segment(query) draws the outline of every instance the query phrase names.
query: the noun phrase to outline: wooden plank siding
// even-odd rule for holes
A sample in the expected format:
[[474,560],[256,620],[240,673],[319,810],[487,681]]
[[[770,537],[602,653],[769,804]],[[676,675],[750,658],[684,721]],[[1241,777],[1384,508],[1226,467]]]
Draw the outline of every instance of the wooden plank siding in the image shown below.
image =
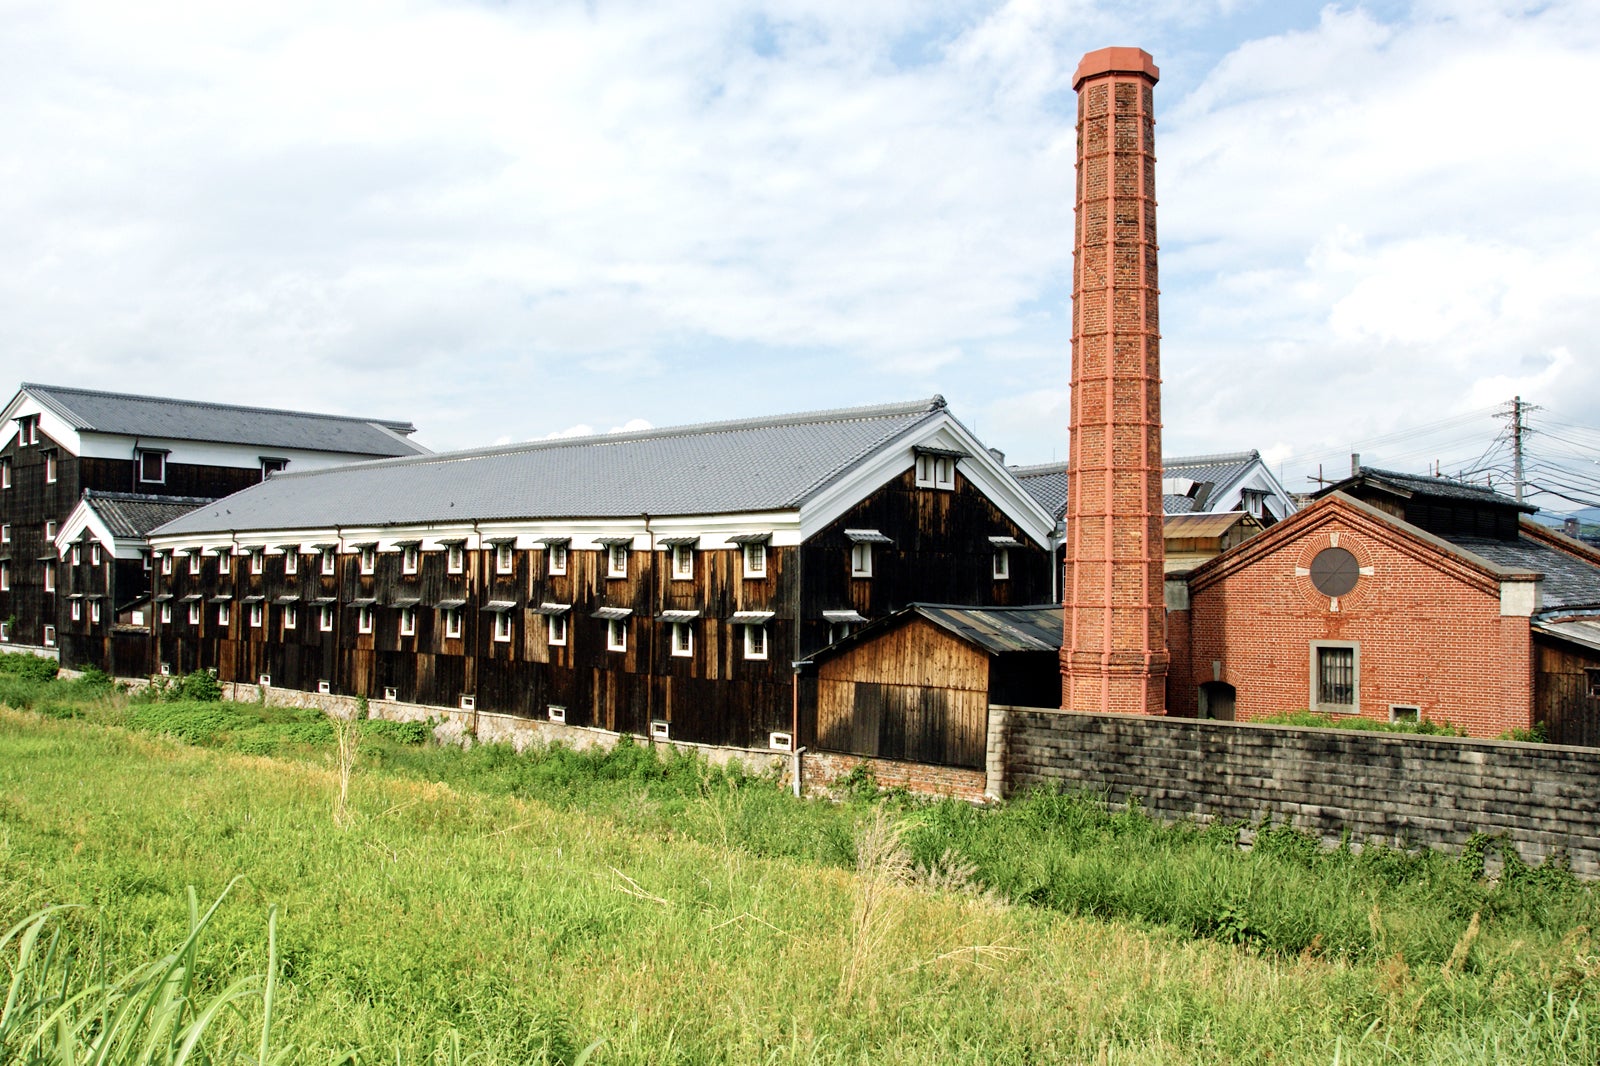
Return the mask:
[[981,769],[985,760],[991,662],[989,655],[919,617],[830,658],[818,666],[814,744],[822,749],[872,757]]
[[1600,653],[1590,652],[1570,644],[1535,636],[1535,702],[1534,721],[1544,723],[1547,741],[1551,743],[1600,747],[1600,697],[1591,695],[1588,670],[1600,670]]

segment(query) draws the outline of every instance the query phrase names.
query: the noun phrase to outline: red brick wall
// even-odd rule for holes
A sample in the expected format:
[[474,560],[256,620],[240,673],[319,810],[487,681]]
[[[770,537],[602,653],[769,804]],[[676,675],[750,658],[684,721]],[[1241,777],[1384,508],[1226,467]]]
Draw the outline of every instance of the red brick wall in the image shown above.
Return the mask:
[[803,790],[810,794],[827,792],[840,779],[864,764],[881,788],[902,787],[914,792],[972,800],[983,800],[986,783],[986,771],[860,757],[848,755],[807,751],[801,755]]
[[[1221,660],[1221,679],[1237,689],[1236,718],[1244,722],[1276,713],[1306,709],[1311,701],[1312,641],[1346,641],[1359,643],[1359,714],[1387,722],[1391,704],[1418,705],[1424,718],[1451,722],[1476,737],[1492,737],[1532,722],[1533,684],[1529,618],[1500,616],[1499,579],[1440,548],[1331,496],[1212,567],[1202,568],[1191,581],[1189,616],[1172,624],[1189,628],[1186,676],[1171,692],[1175,712],[1194,714],[1198,684],[1213,679],[1213,662]],[[1336,541],[1369,570],[1337,605],[1316,591],[1306,572],[1313,558]]]

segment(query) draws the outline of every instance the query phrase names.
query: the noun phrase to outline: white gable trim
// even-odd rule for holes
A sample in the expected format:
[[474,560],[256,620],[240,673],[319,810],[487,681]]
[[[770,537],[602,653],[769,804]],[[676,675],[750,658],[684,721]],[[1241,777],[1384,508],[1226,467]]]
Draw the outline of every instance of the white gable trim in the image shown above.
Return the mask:
[[114,558],[128,560],[139,559],[148,548],[148,542],[143,538],[116,538],[102,518],[90,505],[88,500],[80,500],[62,524],[53,543],[59,557],[65,560],[72,544],[87,530],[91,538],[104,546]]
[[0,449],[11,445],[18,436],[17,418],[32,415],[39,416],[39,431],[69,453],[75,455],[81,455],[82,443],[78,431],[64,420],[52,409],[42,404],[31,394],[22,389],[13,398],[0,416],[4,423],[0,427]]

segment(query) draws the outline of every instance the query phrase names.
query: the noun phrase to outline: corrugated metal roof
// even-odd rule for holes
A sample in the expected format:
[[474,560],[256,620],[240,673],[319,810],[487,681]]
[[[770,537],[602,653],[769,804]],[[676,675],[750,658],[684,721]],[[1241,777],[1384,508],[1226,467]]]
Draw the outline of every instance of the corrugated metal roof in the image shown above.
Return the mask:
[[1245,511],[1192,514],[1169,514],[1164,520],[1164,536],[1169,539],[1176,538],[1195,538],[1218,537],[1226,533],[1234,526],[1251,518]]
[[1596,650],[1600,650],[1600,618],[1583,618],[1546,621],[1538,621],[1533,624],[1533,630]]
[[993,654],[1020,652],[1058,652],[1063,642],[1063,609],[1061,605],[1040,605],[1020,607],[967,607],[912,604],[908,609]]
[[163,534],[505,519],[634,517],[642,513],[664,516],[793,509],[891,441],[944,412],[942,397],[912,403],[838,410],[549,441],[360,464],[276,476],[161,528]]
[[404,437],[416,428],[406,421],[362,418],[135,395],[24,382],[20,389],[78,430],[155,438],[202,441],[384,457],[427,454],[428,450]]
[[100,517],[115,538],[141,538],[157,527],[192,511],[196,508],[212,502],[211,498],[165,496],[85,490],[84,497],[85,504]]

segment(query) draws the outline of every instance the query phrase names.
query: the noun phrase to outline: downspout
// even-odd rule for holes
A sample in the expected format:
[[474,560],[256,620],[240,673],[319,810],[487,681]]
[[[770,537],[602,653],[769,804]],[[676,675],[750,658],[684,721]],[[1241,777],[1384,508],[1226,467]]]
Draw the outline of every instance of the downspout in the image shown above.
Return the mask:
[[478,519],[473,519],[474,552],[473,557],[475,564],[465,577],[469,578],[468,600],[474,627],[472,684],[473,692],[473,706],[471,723],[473,741],[478,739],[480,722],[477,695],[478,682],[483,663],[483,650],[481,646],[482,587],[487,573],[487,569],[482,558],[483,543]]
[[647,627],[646,632],[649,643],[649,650],[645,673],[647,692],[647,712],[646,733],[651,739],[650,744],[654,747],[654,732],[650,725],[655,721],[654,706],[654,684],[656,677],[656,638],[654,621],[657,614],[656,600],[662,593],[658,586],[655,553],[655,537],[649,513],[643,513],[642,517],[649,542],[648,566]]

